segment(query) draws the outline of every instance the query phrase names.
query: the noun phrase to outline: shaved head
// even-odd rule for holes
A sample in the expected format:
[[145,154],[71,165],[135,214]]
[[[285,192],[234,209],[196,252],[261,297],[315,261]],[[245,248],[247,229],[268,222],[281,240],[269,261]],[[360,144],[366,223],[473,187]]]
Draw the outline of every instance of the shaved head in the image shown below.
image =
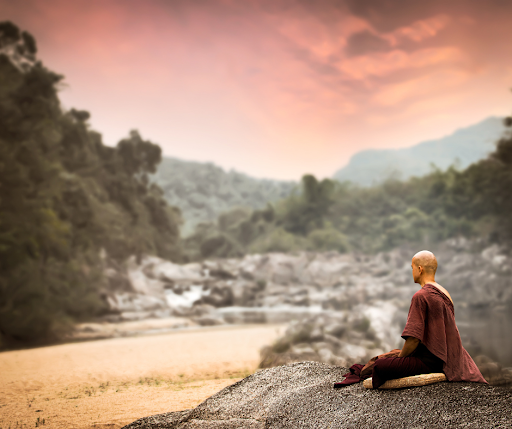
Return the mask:
[[417,266],[422,266],[426,273],[433,275],[435,275],[437,268],[438,264],[435,255],[431,252],[427,250],[422,250],[414,255],[412,259],[412,263]]

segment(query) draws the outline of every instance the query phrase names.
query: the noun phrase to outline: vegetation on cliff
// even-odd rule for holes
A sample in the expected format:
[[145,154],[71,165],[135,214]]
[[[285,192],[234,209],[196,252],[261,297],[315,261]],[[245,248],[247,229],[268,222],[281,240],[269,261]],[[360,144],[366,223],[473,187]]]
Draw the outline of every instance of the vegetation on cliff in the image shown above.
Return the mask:
[[148,174],[154,173],[161,158],[161,149],[133,131],[115,147],[107,147],[102,142],[101,135],[89,128],[89,112],[73,110],[64,113],[57,97],[58,86],[63,77],[45,68],[35,57],[37,49],[34,38],[8,21],[0,24],[0,333],[0,341],[47,341],[69,328],[74,321],[100,314],[106,306],[101,298],[103,283],[100,249],[104,249],[109,256],[121,260],[133,254],[152,253],[174,260],[180,260],[178,224],[180,217],[178,212],[167,206],[158,187],[149,183]]
[[[255,252],[308,250],[322,251],[333,250],[342,252],[351,250],[369,252],[387,250],[406,243],[426,247],[430,244],[456,236],[483,236],[495,242],[509,243],[512,238],[512,200],[509,193],[512,188],[512,134],[508,132],[498,141],[495,151],[487,158],[461,171],[453,167],[445,171],[435,170],[426,176],[405,181],[389,180],[380,185],[369,188],[358,187],[349,182],[341,183],[328,179],[320,181],[308,174],[302,178],[302,190],[262,210],[249,210],[235,209],[220,215],[216,223],[199,224],[194,234],[185,240],[189,254],[196,259],[207,257],[230,257]],[[510,126],[512,119],[506,118],[505,125]]]
[[236,207],[246,207],[250,209],[260,209],[265,207],[268,202],[273,203],[288,196],[297,185],[296,182],[281,181],[266,179],[257,179],[233,170],[227,171],[211,163],[203,163],[164,157],[155,174],[149,177],[164,191],[164,197],[170,205],[179,207],[183,216],[183,225],[179,228],[183,236],[191,235],[196,225],[203,222],[214,222],[219,215]]

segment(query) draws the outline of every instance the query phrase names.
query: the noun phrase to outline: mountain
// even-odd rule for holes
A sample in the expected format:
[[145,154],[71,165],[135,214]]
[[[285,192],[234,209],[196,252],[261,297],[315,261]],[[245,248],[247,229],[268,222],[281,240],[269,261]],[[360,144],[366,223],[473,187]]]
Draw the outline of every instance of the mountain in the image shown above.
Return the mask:
[[257,179],[232,170],[227,172],[220,167],[210,163],[205,163],[186,161],[174,158],[163,158],[152,180],[163,189],[165,198],[170,205],[180,208],[185,222],[180,232],[185,235],[192,233],[196,225],[202,222],[214,222],[220,214],[236,207],[245,207],[253,209],[260,209],[265,207],[267,203],[279,200],[288,196],[297,185],[294,181],[281,181],[266,179]]
[[[164,197],[170,205],[180,208],[184,222],[181,231],[184,236],[193,232],[196,225],[202,222],[214,222],[220,214],[236,207],[244,207],[254,209],[262,209],[269,202],[273,202],[286,197],[296,188],[297,183],[265,179],[257,179],[235,171],[226,171],[214,164],[180,160],[176,158],[164,158],[151,179],[164,190]],[[505,129],[501,118],[491,117],[475,125],[461,129],[450,135],[440,139],[423,142],[411,147],[402,149],[370,150],[362,151],[354,155],[346,166],[335,173],[334,178],[340,181],[351,181],[363,186],[370,186],[391,178],[404,180],[414,176],[422,176],[431,172],[432,164],[443,170],[454,164],[460,168],[464,168],[476,161],[482,159],[495,149],[495,143]]]
[[477,124],[456,131],[451,135],[435,140],[426,141],[410,147],[401,149],[367,150],[356,153],[346,166],[336,172],[333,177],[340,181],[349,181],[364,186],[370,186],[391,178],[404,180],[414,176],[422,176],[430,172],[433,164],[443,170],[454,164],[459,168],[463,169],[475,162],[484,158],[495,149],[495,143],[502,135],[505,129],[502,118],[490,117]]

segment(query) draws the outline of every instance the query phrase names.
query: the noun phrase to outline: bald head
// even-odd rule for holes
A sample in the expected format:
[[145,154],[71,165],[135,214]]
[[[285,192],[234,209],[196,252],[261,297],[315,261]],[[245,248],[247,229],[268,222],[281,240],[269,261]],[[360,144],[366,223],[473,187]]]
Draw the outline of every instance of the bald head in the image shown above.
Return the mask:
[[430,275],[435,275],[437,268],[438,264],[435,255],[431,252],[427,250],[422,250],[414,255],[412,259],[412,263],[417,267],[421,266],[426,273]]

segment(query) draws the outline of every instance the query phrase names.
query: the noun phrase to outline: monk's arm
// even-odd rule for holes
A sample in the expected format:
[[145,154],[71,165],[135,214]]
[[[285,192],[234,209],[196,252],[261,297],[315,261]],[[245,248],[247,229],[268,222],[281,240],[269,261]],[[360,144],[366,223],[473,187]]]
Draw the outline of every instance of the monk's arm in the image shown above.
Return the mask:
[[416,338],[412,337],[408,337],[406,340],[404,345],[398,357],[406,357],[408,356],[416,349],[420,342],[420,340]]

